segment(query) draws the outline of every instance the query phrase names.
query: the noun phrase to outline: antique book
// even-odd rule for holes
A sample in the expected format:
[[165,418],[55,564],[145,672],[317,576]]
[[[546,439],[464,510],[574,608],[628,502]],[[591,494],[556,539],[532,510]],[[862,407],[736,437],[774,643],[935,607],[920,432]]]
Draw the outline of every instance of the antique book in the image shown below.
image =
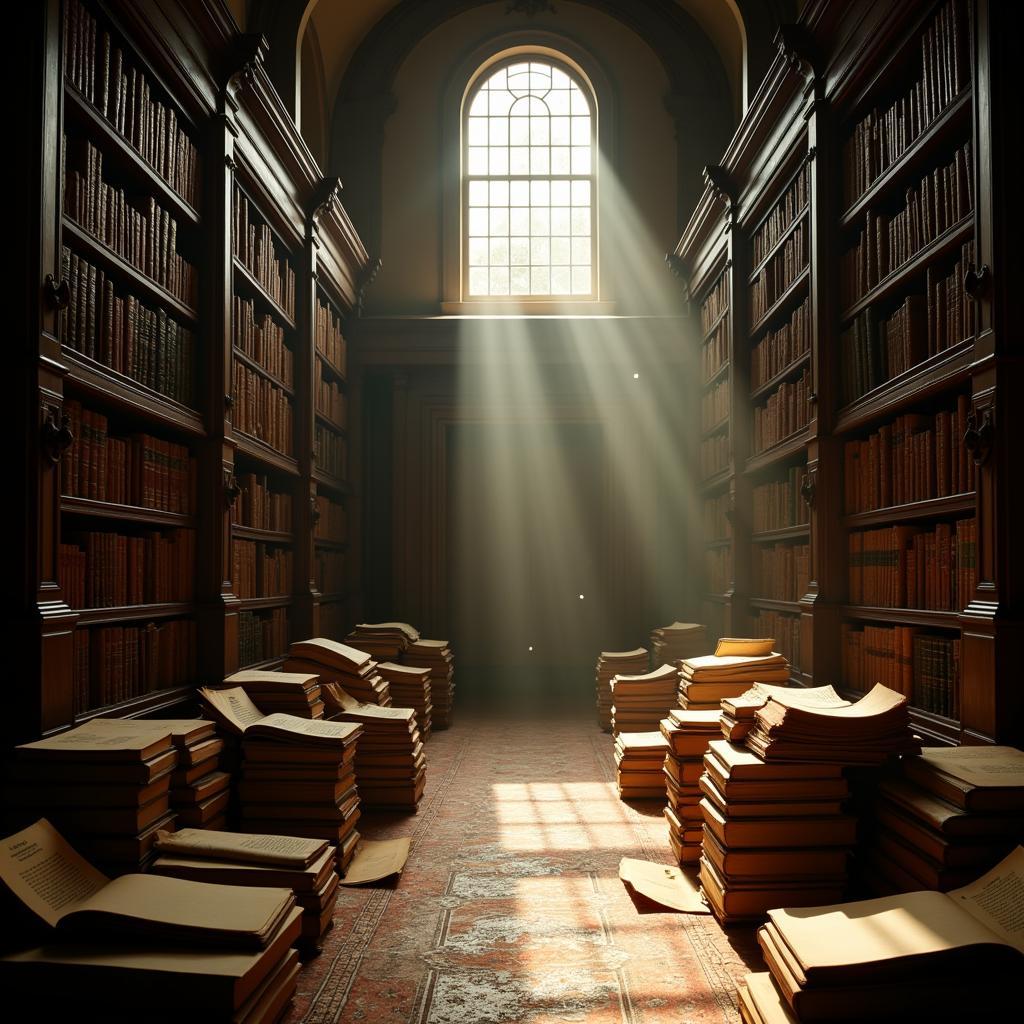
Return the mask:
[[173,833],[159,833],[155,846],[161,853],[282,867],[293,870],[305,870],[320,857],[329,844],[320,840],[277,835],[248,834],[189,829],[183,829]]
[[916,784],[961,809],[976,812],[995,811],[1024,811],[1024,751],[1008,746],[962,746],[954,748],[926,748],[916,757],[905,758],[901,764],[904,774]]

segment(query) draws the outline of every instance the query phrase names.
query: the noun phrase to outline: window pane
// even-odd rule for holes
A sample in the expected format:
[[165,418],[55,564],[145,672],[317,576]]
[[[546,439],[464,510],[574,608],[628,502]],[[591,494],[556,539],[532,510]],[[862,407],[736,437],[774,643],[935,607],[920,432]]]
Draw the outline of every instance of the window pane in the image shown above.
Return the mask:
[[509,173],[508,158],[509,149],[505,147],[492,147],[490,150],[490,173],[493,175],[501,175]]
[[487,149],[483,147],[470,147],[468,153],[468,172],[472,175],[487,174]]
[[469,274],[469,290],[471,295],[486,295],[488,292],[488,272],[487,268],[471,268]]
[[551,141],[552,145],[569,145],[571,140],[570,123],[570,117],[551,117]]
[[481,117],[470,117],[468,121],[468,126],[467,135],[468,141],[471,146],[485,145],[488,141],[487,136],[487,131],[488,119]]
[[512,295],[526,295],[530,294],[530,270],[528,266],[514,266],[511,270],[511,277],[510,290]]
[[488,220],[488,210],[485,208],[471,208],[469,212],[469,232],[470,236],[483,236],[487,234]]
[[489,272],[489,287],[491,295],[507,295],[509,287],[509,271],[507,267],[502,267],[498,268],[492,267]]
[[574,266],[578,265],[589,264],[591,260],[591,241],[589,237],[573,237],[572,242],[572,262]]
[[487,205],[488,201],[488,190],[487,183],[483,181],[471,181],[469,184],[469,204],[472,206],[478,206]]
[[570,113],[570,94],[569,90],[555,90],[548,95],[547,101],[551,114],[556,115],[564,115]]
[[589,145],[591,141],[590,117],[572,117],[571,141],[573,145]]
[[530,121],[530,141],[532,145],[548,145],[549,141],[549,130],[548,119],[545,117],[533,117]]
[[573,114],[589,114],[590,110],[587,101],[578,87],[574,86],[570,93],[571,97],[571,105],[570,109]]
[[570,268],[566,266],[553,266],[551,270],[551,293],[557,295],[568,295],[571,291],[571,283]]
[[552,265],[568,265],[570,262],[570,239],[567,237],[551,237],[551,261]]
[[550,241],[548,237],[531,237],[531,263],[533,266],[546,265],[550,264]]
[[530,201],[532,206],[545,206],[549,205],[550,199],[550,183],[545,180],[535,180],[530,183]]
[[[510,261],[513,266],[528,266],[530,262],[530,241],[528,237],[512,237],[510,241]],[[566,250],[568,253],[568,244]]]
[[546,208],[532,208],[530,212],[530,231],[531,235],[548,235],[550,231],[550,225],[549,210]]
[[570,150],[568,146],[551,148],[551,156],[550,173],[555,174],[567,174],[571,172],[570,155]]
[[508,118],[509,130],[509,140],[511,145],[524,145],[528,144],[530,135],[530,122],[528,118],[522,117]]
[[590,206],[590,181],[574,181],[572,184],[572,204],[577,206],[579,205]]
[[572,267],[572,294],[590,294],[592,290],[591,281],[591,271],[589,267]]
[[537,267],[535,266],[531,268],[531,293],[535,295],[550,294],[550,273],[548,267]]
[[492,266],[507,266],[509,261],[509,244],[507,238],[492,238],[490,241],[489,256],[489,261]]
[[[509,119],[501,117],[493,117],[489,119],[489,136],[487,141],[493,146],[504,146],[508,144],[509,130]],[[589,142],[589,137],[583,139],[577,140],[574,133],[573,142]],[[471,139],[471,144],[475,141]]]
[[553,235],[566,235],[570,234],[570,209],[567,207],[553,207],[551,210],[551,231]]
[[529,149],[525,147],[510,147],[509,174],[525,175],[530,173]]
[[509,231],[509,212],[507,208],[503,207],[492,207],[490,211],[490,235],[507,235]]
[[545,175],[549,173],[549,151],[546,147],[542,148],[533,147],[530,151],[530,174]]
[[[509,203],[509,182],[505,181],[491,181],[489,191],[490,205],[495,206],[507,206]],[[485,184],[483,183],[473,183],[476,184]]]
[[510,183],[510,202],[512,206],[529,206],[529,194],[530,182],[519,180]]
[[551,204],[557,206],[568,206],[570,203],[570,182],[566,180],[551,181]]
[[590,171],[590,146],[574,146],[572,149],[572,174],[588,174]]
[[469,241],[469,247],[468,255],[470,266],[486,266],[488,262],[488,249],[486,240],[482,238],[471,238]]
[[510,213],[510,230],[513,235],[528,235],[530,232],[530,216],[529,209],[524,207],[513,207]]
[[590,235],[590,212],[589,208],[581,207],[575,207],[572,212],[572,231],[573,235]]

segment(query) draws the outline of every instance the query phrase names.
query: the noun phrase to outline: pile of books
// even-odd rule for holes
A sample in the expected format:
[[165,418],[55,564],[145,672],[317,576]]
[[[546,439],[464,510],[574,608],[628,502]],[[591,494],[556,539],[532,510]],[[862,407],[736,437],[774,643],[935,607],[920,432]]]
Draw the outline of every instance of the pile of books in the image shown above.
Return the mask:
[[707,654],[708,644],[705,626],[697,623],[685,623],[676,621],[667,626],[653,629],[650,636],[652,661],[655,666],[666,664],[677,665],[679,661]]
[[426,757],[414,710],[410,708],[382,707],[360,703],[333,684],[326,684],[325,695],[336,721],[360,725],[362,732],[355,758],[355,776],[361,803],[366,808],[416,811],[425,788],[426,772]]
[[970,883],[1001,860],[1016,844],[1024,842],[1024,752],[1012,747],[969,746],[927,749],[901,760],[898,776],[881,782],[872,807],[873,831],[868,843],[866,878],[871,890],[882,895],[926,888],[943,892]]
[[423,742],[429,740],[432,730],[432,698],[430,669],[398,664],[393,662],[383,662],[378,664],[378,670],[388,683],[393,703],[400,707],[409,707],[416,711],[416,718]]
[[389,706],[391,701],[389,686],[377,670],[377,665],[370,654],[343,644],[323,638],[315,638],[291,643],[288,655],[283,667],[286,672],[316,674],[321,685],[327,682],[334,682],[362,702]]
[[321,698],[318,673],[312,672],[294,672],[259,670],[243,670],[226,677],[222,683],[208,684],[213,688],[242,688],[265,715],[278,712],[310,719],[321,719],[324,714],[324,706]]
[[754,682],[787,684],[790,676],[790,665],[784,656],[771,650],[775,641],[769,639],[722,638],[718,641],[715,654],[685,659],[680,663],[679,684],[679,705],[686,709],[703,710],[719,710],[723,699],[741,696]]
[[359,835],[354,828],[360,816],[360,802],[355,783],[354,764],[361,727],[353,723],[304,719],[279,713],[264,716],[241,688],[218,691],[200,687],[199,694],[214,719],[229,732],[241,737],[243,763],[237,792],[239,826],[243,831],[328,840],[335,848],[339,868],[343,873],[353,857]]
[[617,768],[617,787],[620,799],[663,799],[665,791],[663,768],[669,743],[660,731],[653,732],[621,733],[615,737],[615,760]]
[[222,829],[226,827],[231,795],[231,773],[222,769],[226,742],[216,735],[216,725],[213,721],[191,720],[161,720],[150,724],[169,729],[172,741],[178,753],[177,765],[171,775],[170,804],[177,817],[177,826],[204,829]]
[[306,953],[319,951],[324,937],[331,927],[339,885],[334,848],[324,840],[285,836],[182,829],[176,833],[160,833],[156,846],[158,854],[151,870],[155,874],[197,881],[239,886],[282,888],[290,889],[301,912],[301,946]]
[[710,741],[721,736],[718,713],[714,711],[697,711],[674,709],[660,722],[660,730],[668,745],[663,764],[664,778],[667,795],[667,805],[664,812],[669,828],[670,843],[679,864],[697,864],[700,858],[703,829],[703,814],[700,806],[701,792],[698,782],[703,770],[703,759]]
[[432,724],[434,729],[448,729],[452,722],[455,689],[454,678],[454,656],[446,640],[420,639],[410,644],[400,659],[402,664],[431,669]]
[[678,673],[671,665],[663,665],[656,670],[641,674],[617,674],[609,681],[612,696],[611,721],[611,730],[614,736],[624,732],[641,732],[658,730],[660,722],[672,708],[677,707],[677,689]]
[[358,624],[345,639],[352,646],[368,653],[377,661],[398,660],[410,645],[420,639],[419,631],[407,623],[393,622]]
[[1009,917],[1009,909],[1024,902],[1024,848],[1018,847],[976,882],[947,894],[921,891],[837,905],[772,909],[757,935],[768,971],[747,976],[739,985],[741,1018],[748,1024],[789,1024],[793,1022],[868,1021],[981,1021],[1010,1019],[1017,1000],[1020,973],[1024,966],[1024,934],[1018,921]]
[[215,1020],[250,1024],[278,1020],[295,994],[300,955],[293,947],[300,938],[302,913],[288,888],[260,888],[213,884],[146,874],[127,874],[112,881],[76,852],[45,818],[0,844],[0,882],[11,896],[11,936],[22,944],[0,955],[0,983],[7,1006],[41,1006],[37,1014],[51,1020],[70,1015],[101,1020]]
[[[755,683],[740,696],[722,699],[720,721],[721,731],[725,738],[736,743],[742,743],[754,726],[756,711],[764,706],[770,696],[786,693],[786,685]],[[806,698],[822,702],[822,707],[831,703],[835,706],[846,706],[850,703],[839,697],[831,686],[810,688],[801,688],[798,693]]]
[[601,652],[597,661],[595,678],[597,714],[599,724],[603,731],[610,732],[612,727],[611,723],[612,697],[610,681],[617,674],[633,675],[645,672],[649,667],[649,656],[646,648],[638,648],[630,651],[620,652]]
[[[170,729],[150,721],[97,719],[63,733],[15,748],[2,798],[8,826],[13,831],[44,814],[110,875],[141,871],[152,861],[157,830],[174,830],[177,820],[169,802],[172,774],[179,760]],[[196,719],[195,725],[203,729],[207,724]]]

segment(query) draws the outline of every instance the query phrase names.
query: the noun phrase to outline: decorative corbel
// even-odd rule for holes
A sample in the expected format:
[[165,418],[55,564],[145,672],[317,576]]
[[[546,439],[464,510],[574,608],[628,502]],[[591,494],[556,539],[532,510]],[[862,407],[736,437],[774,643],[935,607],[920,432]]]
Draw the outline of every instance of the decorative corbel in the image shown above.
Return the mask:
[[223,473],[223,483],[226,507],[230,509],[241,494],[241,488],[237,481],[232,469],[228,468],[224,468]]
[[378,256],[369,260],[363,267],[356,284],[356,299],[352,314],[357,318],[362,318],[366,291],[375,279],[382,265],[382,258]]
[[778,50],[790,68],[800,74],[806,87],[812,86],[818,77],[816,55],[813,41],[804,26],[796,24],[785,24],[780,26],[775,38]]
[[995,426],[994,421],[994,406],[988,404],[983,410],[972,409],[968,415],[966,429],[963,438],[963,443],[976,466],[982,466],[988,459],[991,454],[994,443]]
[[262,33],[247,33],[239,36],[236,41],[231,65],[233,69],[228,78],[228,87],[251,83],[259,67],[264,64],[269,48],[269,42]]
[[314,225],[322,219],[331,215],[336,205],[341,206],[340,198],[343,187],[340,176],[327,176],[321,180],[314,192],[313,201],[313,208],[310,214],[310,220]]
[[801,496],[808,508],[813,508],[816,496],[816,482],[817,470],[812,470],[805,475],[800,490]]
[[973,262],[968,264],[963,280],[964,290],[973,301],[980,301],[990,284],[992,277],[990,269],[986,263],[976,266]]
[[69,426],[70,422],[69,416],[57,405],[43,404],[42,411],[44,418],[40,428],[42,451],[52,464],[59,464],[64,453],[74,441],[75,437]]
[[725,205],[730,221],[734,218],[737,206],[737,194],[735,186],[728,174],[720,165],[709,164],[704,167],[703,175],[705,187],[710,189],[716,198]]
[[67,279],[57,279],[51,274],[47,274],[44,280],[44,294],[50,306],[59,311],[67,308],[70,302],[70,288]]

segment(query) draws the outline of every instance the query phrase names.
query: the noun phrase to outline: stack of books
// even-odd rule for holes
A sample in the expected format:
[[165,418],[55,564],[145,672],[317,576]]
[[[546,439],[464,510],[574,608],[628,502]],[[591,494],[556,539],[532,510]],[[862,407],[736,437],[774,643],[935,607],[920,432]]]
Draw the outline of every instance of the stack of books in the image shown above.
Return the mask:
[[222,769],[225,741],[215,735],[217,727],[213,721],[191,720],[160,720],[145,724],[169,730],[178,755],[177,765],[171,776],[170,804],[177,817],[177,826],[204,829],[222,829],[226,827],[231,791],[231,773]]
[[619,733],[615,739],[615,755],[618,793],[621,799],[663,799],[665,791],[663,768],[669,743],[660,731],[653,732]]
[[[742,743],[755,724],[755,712],[764,706],[769,697],[781,695],[779,699],[783,699],[788,690],[786,686],[756,683],[738,697],[724,698],[721,703],[720,727],[725,738],[736,743]],[[836,707],[847,706],[851,703],[841,698],[831,686],[795,689],[796,698],[821,707],[832,706]]]
[[151,869],[154,874],[224,885],[285,888],[291,890],[301,912],[301,947],[305,953],[319,952],[324,937],[331,927],[339,885],[334,848],[324,840],[274,835],[202,831],[185,828],[175,833],[160,833],[156,846],[158,855]]
[[398,660],[410,645],[420,639],[419,631],[407,623],[393,622],[358,624],[346,638],[347,642],[357,649],[365,651],[378,661]]
[[421,638],[410,645],[400,659],[402,664],[431,669],[432,724],[434,729],[448,729],[452,722],[455,689],[454,678],[454,657],[447,640],[433,640]]
[[16,747],[2,796],[9,828],[16,829],[44,814],[110,875],[141,871],[152,861],[157,830],[174,830],[177,821],[170,804],[171,777],[179,759],[169,729],[154,731],[154,722],[107,719],[97,719],[58,735]]
[[1008,910],[1024,901],[1024,848],[1018,847],[977,882],[946,894],[926,890],[838,905],[772,909],[757,935],[768,971],[747,976],[739,985],[741,1015],[746,1024],[845,1021],[972,1021],[1008,1019],[1017,1000],[1020,973],[1024,966],[1024,931]]
[[229,732],[241,737],[243,763],[237,792],[239,803],[239,828],[249,832],[322,839],[334,844],[339,868],[343,873],[353,857],[359,834],[354,830],[360,816],[360,802],[355,783],[354,762],[361,728],[354,723],[304,719],[279,713],[264,716],[241,688],[218,690],[200,688],[199,694],[214,719]]
[[603,731],[610,732],[612,727],[611,722],[612,700],[610,681],[617,674],[633,675],[642,673],[649,668],[649,656],[646,648],[638,648],[630,651],[620,652],[601,652],[597,661],[595,678],[597,714],[599,724]]
[[679,685],[679,705],[686,709],[703,710],[720,710],[722,700],[739,696],[748,690],[754,682],[787,684],[790,677],[790,665],[784,656],[771,650],[775,641],[769,639],[722,638],[718,641],[715,654],[685,659],[680,662]]
[[426,772],[426,757],[414,710],[410,708],[382,708],[375,705],[361,704],[332,683],[325,686],[325,696],[337,721],[358,724],[363,731],[355,758],[356,781],[362,805],[366,808],[416,811],[425,788]]
[[843,803],[850,794],[840,764],[767,763],[746,748],[720,739],[711,741],[700,780],[704,829],[700,873],[703,892],[716,918],[723,924],[762,918],[769,908],[784,905],[809,905],[841,899],[847,882],[847,858],[856,838],[856,817],[843,813]]
[[871,890],[882,895],[926,888],[943,892],[970,883],[999,862],[1016,844],[1024,842],[1024,752],[1012,747],[968,746],[964,747],[925,749],[921,754],[902,758],[898,777],[880,782],[873,806],[873,832],[868,843],[866,877]]
[[24,919],[12,933],[21,946],[0,954],[0,985],[8,1006],[46,1005],[39,1013],[50,1020],[70,1014],[105,1020],[168,1020],[191,1019],[234,1021],[242,1024],[278,1020],[295,994],[300,956],[293,947],[300,937],[302,913],[288,888],[252,888],[130,873],[111,881],[80,855],[45,819],[0,843],[0,881],[12,896],[13,916]]
[[423,742],[429,740],[432,730],[432,705],[430,669],[398,664],[393,662],[383,662],[378,664],[378,670],[388,683],[393,703],[400,707],[411,707],[416,713],[416,718]]
[[710,741],[720,736],[719,714],[714,711],[695,711],[674,709],[660,722],[660,730],[668,745],[663,765],[667,802],[664,812],[669,828],[670,843],[679,864],[697,864],[700,858],[703,827],[703,814],[700,806],[701,792],[698,782],[703,770],[703,759]]
[[641,674],[618,674],[612,677],[610,684],[613,704],[611,710],[611,732],[616,736],[623,732],[641,732],[658,730],[660,722],[672,708],[677,707],[677,691],[678,673],[671,665],[663,665],[654,671]]
[[316,674],[322,686],[325,682],[333,682],[363,702],[387,706],[391,704],[390,690],[387,683],[377,670],[377,665],[369,653],[323,638],[315,638],[291,643],[283,668],[287,672]]
[[259,670],[243,670],[226,677],[223,682],[210,684],[211,688],[228,688],[239,687],[245,690],[256,705],[266,714],[278,712],[310,719],[319,719],[323,717],[324,707],[320,694],[319,675],[313,672],[294,672]]
[[676,665],[682,660],[700,656],[709,652],[705,626],[697,623],[686,623],[677,621],[667,626],[656,628],[651,632],[651,658],[655,666],[666,664]]

